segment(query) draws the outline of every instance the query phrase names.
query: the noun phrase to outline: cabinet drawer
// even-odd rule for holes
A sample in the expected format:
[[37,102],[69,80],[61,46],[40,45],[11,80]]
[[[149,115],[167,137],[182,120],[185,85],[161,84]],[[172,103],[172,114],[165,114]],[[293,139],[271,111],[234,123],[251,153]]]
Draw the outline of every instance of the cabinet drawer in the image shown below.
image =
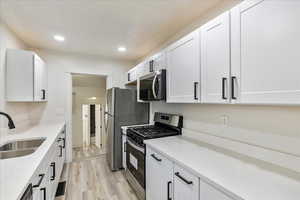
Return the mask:
[[176,165],[174,167],[174,200],[187,200],[185,199],[194,200],[199,200],[199,178],[191,173],[180,167]]
[[200,183],[200,189],[201,187],[200,194],[200,199],[203,200],[234,200],[234,199],[230,197],[223,192],[219,190],[207,183],[201,180]]
[[148,147],[147,146],[146,155],[147,159],[156,161],[157,164],[162,165],[170,165],[173,163],[165,157],[161,155],[162,154],[156,152],[156,151]]

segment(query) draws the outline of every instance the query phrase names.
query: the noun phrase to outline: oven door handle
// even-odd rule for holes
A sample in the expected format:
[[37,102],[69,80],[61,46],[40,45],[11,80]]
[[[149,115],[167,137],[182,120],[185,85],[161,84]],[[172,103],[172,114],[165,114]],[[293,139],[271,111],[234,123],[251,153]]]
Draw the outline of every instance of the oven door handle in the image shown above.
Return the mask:
[[127,141],[129,144],[130,145],[135,149],[143,153],[144,155],[145,150],[144,152],[144,148],[138,146],[132,142],[128,139]]
[[156,74],[153,80],[152,85],[152,90],[154,98],[157,99],[157,95],[155,89],[156,82],[158,75],[159,74]]

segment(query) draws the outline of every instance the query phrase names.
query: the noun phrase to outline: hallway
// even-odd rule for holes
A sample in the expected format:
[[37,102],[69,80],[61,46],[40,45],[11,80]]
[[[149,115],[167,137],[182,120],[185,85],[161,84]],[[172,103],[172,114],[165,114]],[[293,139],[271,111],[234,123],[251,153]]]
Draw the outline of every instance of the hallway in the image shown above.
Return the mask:
[[108,167],[106,160],[106,154],[101,154],[101,150],[94,149],[98,147],[93,146],[90,148],[77,148],[73,150],[74,159],[72,163],[68,167],[68,182],[66,194],[66,199],[69,200],[138,200],[130,187],[127,182],[121,171],[115,172],[111,172]]

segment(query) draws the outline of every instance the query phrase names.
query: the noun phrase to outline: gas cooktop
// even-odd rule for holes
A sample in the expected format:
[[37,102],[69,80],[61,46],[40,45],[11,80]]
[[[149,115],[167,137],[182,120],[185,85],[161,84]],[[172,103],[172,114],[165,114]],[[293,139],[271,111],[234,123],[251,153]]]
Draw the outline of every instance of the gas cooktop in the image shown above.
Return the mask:
[[141,136],[145,139],[155,138],[160,137],[173,135],[177,135],[179,134],[177,130],[174,130],[169,128],[161,127],[157,125],[149,125],[147,126],[143,126],[132,128],[131,130],[137,134]]
[[144,147],[144,140],[170,136],[180,135],[182,126],[183,117],[179,115],[168,114],[160,113],[155,113],[154,118],[155,125],[151,125],[132,127],[127,129],[127,136],[128,140],[133,142],[141,147]]

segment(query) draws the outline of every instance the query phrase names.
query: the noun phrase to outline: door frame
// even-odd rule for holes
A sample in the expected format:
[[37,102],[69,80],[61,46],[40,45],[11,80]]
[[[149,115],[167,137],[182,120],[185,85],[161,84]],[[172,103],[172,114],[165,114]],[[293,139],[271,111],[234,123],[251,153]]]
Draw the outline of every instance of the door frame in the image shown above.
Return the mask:
[[67,163],[72,162],[73,158],[73,149],[72,151],[73,145],[72,139],[73,134],[72,129],[72,107],[73,103],[72,94],[73,90],[72,79],[72,75],[79,75],[77,74],[84,75],[92,75],[101,76],[105,78],[106,78],[106,89],[107,89],[109,88],[107,87],[112,85],[112,74],[106,73],[90,73],[78,72],[72,71],[74,72],[65,72],[65,78],[67,90],[66,107],[65,117],[66,129],[66,161]]

